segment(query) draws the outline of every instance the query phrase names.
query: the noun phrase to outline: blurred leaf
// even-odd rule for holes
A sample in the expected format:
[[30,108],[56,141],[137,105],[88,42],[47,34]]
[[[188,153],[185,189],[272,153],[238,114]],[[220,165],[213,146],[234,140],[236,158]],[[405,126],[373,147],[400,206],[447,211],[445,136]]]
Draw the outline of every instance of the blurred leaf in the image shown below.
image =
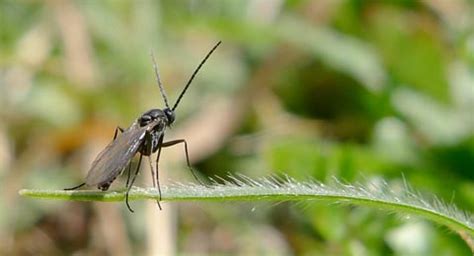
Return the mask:
[[427,96],[409,89],[407,88],[401,88],[394,91],[392,100],[395,107],[400,112],[433,144],[444,144],[451,145],[457,143],[461,140],[471,135],[473,130],[470,126],[469,116],[466,116],[456,111],[442,106]]
[[56,84],[44,81],[43,84],[33,87],[27,101],[27,103],[22,106],[24,112],[35,118],[42,119],[47,122],[57,126],[69,126],[78,122],[82,119],[82,114],[75,99],[66,93],[65,90]]
[[445,67],[445,50],[434,26],[435,19],[427,13],[421,12],[416,16],[411,15],[402,9],[388,5],[375,5],[375,10],[370,13],[367,28],[370,36],[376,46],[397,83],[407,85],[445,102],[448,102],[447,93],[447,81],[445,77],[446,72]]
[[369,90],[376,92],[380,91],[385,88],[386,76],[385,72],[382,68],[382,63],[375,51],[369,44],[355,38],[337,32],[328,28],[312,26],[295,18],[288,17],[279,24],[276,25],[279,27],[277,34],[280,38],[301,48],[308,51],[321,59],[323,63],[340,71],[351,75]]
[[398,119],[393,117],[388,117],[379,121],[375,127],[373,141],[374,151],[379,155],[391,160],[391,161],[401,163],[413,163],[416,159],[418,155],[411,137],[409,133],[409,128],[405,124],[405,123]]
[[395,228],[391,232],[387,234],[386,239],[389,245],[397,252],[401,255],[426,255],[435,253],[431,249],[430,245],[433,238],[433,231],[431,227],[422,222],[415,223],[407,223],[402,226]]

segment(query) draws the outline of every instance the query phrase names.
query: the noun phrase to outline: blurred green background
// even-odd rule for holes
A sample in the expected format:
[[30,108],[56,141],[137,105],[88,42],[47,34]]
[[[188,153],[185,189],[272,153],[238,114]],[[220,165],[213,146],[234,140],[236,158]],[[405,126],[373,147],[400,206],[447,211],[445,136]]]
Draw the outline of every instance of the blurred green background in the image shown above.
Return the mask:
[[[203,68],[179,106],[175,125],[167,133],[167,139],[187,138],[193,164],[203,177],[239,173],[254,177],[287,174],[300,180],[313,179],[328,183],[335,177],[347,182],[386,181],[392,186],[403,188],[404,179],[423,194],[431,194],[472,213],[474,208],[474,2],[469,0],[381,1],[341,0],[298,1],[24,1],[0,0],[0,192],[0,255],[171,255],[176,253],[186,255],[470,255],[470,251],[456,234],[422,219],[383,212],[367,208],[330,205],[316,202],[290,203],[164,203],[164,210],[159,212],[153,202],[131,202],[137,213],[130,214],[123,203],[92,203],[44,201],[18,197],[20,188],[60,189],[78,184],[83,180],[94,157],[111,140],[116,124],[126,128],[145,110],[164,106],[154,77],[149,51],[154,49],[162,79],[172,103],[206,52],[220,39],[224,42]],[[185,166],[182,148],[164,150],[160,172],[162,184],[172,181],[193,181]],[[147,187],[152,186],[146,164],[136,185]],[[118,180],[112,188],[123,188],[123,180]]]

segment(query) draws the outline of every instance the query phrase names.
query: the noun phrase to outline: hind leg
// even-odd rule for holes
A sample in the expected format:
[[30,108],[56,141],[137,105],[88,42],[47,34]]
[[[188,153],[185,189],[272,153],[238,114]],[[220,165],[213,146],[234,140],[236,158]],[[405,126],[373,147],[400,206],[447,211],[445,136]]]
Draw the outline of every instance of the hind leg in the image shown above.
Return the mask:
[[68,188],[63,189],[67,191],[71,190],[75,190],[85,185],[87,183],[83,183],[74,187]]
[[177,139],[179,140],[174,140],[161,143],[160,145],[160,149],[166,147],[170,147],[180,143],[184,144],[184,149],[187,165],[192,174],[196,181],[202,185],[205,185],[198,177],[195,172],[190,163],[190,160],[188,150],[188,146],[186,140],[182,139]]
[[133,213],[134,212],[129,203],[129,193],[137,176],[140,169],[140,167],[142,160],[142,154],[140,154],[140,155],[137,167],[133,177],[132,178],[131,182],[128,185],[125,196],[127,208],[129,209],[129,211]]

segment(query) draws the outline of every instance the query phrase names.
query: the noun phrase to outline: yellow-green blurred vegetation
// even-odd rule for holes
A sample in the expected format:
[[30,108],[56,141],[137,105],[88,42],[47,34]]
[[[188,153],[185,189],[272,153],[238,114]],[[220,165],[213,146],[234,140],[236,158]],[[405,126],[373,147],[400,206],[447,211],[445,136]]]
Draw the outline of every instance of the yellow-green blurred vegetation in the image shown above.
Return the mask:
[[[302,180],[314,179],[330,184],[334,177],[349,183],[386,181],[391,187],[403,190],[405,182],[425,194],[433,195],[472,214],[474,210],[474,2],[470,0],[388,0],[372,1],[350,0],[286,1],[74,1],[70,0],[30,1],[0,0],[0,242],[0,255],[142,255],[158,253],[168,254],[215,255],[470,255],[470,250],[458,234],[420,218],[370,209],[314,202],[294,203],[163,203],[165,210],[159,211],[153,202],[132,202],[137,213],[131,214],[122,203],[92,203],[36,200],[18,197],[20,188],[66,188],[81,182],[96,154],[111,140],[116,126],[127,127],[142,113],[151,108],[163,108],[164,104],[155,81],[150,53],[153,49],[170,102],[174,101],[194,69],[211,47],[219,40],[224,41],[198,75],[176,111],[177,121],[166,133],[166,139],[184,138],[188,141],[193,164],[202,177],[224,176],[232,172],[254,177],[286,175]],[[169,181],[193,181],[184,163],[184,152],[178,147],[163,151],[160,175],[163,186]],[[151,187],[146,161],[136,186]],[[123,188],[123,179],[113,183],[112,189]]]

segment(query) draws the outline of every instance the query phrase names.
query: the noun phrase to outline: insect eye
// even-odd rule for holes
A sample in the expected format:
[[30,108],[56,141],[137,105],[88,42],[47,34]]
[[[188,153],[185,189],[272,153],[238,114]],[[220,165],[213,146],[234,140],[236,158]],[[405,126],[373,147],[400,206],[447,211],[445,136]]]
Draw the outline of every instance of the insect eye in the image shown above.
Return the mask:
[[168,108],[167,108],[163,110],[165,111],[164,112],[168,120],[169,124],[169,125],[173,123],[175,119],[175,115],[173,111]]

